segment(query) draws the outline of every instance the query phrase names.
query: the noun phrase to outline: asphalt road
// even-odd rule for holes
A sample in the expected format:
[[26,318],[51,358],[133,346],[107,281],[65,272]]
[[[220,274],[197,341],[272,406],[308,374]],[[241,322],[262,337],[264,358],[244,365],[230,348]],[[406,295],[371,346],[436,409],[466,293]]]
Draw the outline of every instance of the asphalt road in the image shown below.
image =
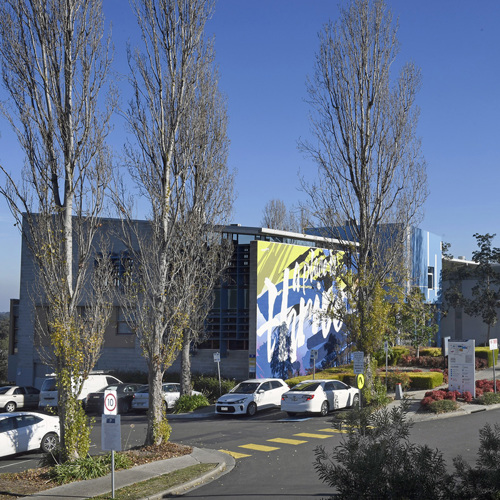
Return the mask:
[[[314,469],[314,450],[320,444],[331,450],[341,441],[341,435],[333,431],[330,421],[331,417],[314,417],[302,419],[290,419],[283,412],[270,410],[258,413],[255,417],[215,416],[209,419],[191,420],[171,420],[172,430],[171,441],[199,447],[223,450],[236,458],[236,467],[228,474],[185,495],[186,498],[250,499],[275,497],[292,499],[325,498],[331,494],[327,485],[320,482]],[[440,450],[443,454],[449,469],[453,471],[452,458],[460,454],[471,464],[475,463],[479,442],[479,430],[487,423],[493,424],[500,421],[500,409],[459,417],[454,417],[416,423],[411,431],[411,441],[420,444],[428,444],[431,448]],[[146,426],[145,414],[122,416],[122,441],[124,449],[143,443]],[[36,467],[41,454],[29,453],[9,458],[0,459],[0,473]],[[100,418],[97,418],[92,435],[93,447],[91,453],[100,453]]]

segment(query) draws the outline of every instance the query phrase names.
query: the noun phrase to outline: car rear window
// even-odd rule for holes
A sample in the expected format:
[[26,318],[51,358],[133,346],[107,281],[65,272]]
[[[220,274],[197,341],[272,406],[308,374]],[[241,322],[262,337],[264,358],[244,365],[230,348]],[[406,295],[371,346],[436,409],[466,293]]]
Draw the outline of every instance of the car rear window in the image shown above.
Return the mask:
[[311,392],[316,390],[321,384],[322,383],[317,382],[315,383],[309,383],[299,384],[295,386],[290,390],[292,391],[302,391]]
[[0,387],[0,394],[6,394],[11,387],[12,386],[8,386],[4,387]]
[[56,385],[56,379],[54,378],[48,378],[44,380],[44,381],[41,388],[42,391],[55,391],[57,390]]

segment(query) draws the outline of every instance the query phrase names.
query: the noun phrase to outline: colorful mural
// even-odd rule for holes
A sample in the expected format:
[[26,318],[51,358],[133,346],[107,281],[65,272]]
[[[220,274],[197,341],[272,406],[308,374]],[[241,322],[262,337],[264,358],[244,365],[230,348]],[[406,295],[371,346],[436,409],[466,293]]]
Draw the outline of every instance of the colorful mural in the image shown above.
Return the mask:
[[257,309],[256,378],[267,377],[287,378],[292,375],[305,374],[308,369],[312,369],[311,359],[311,349],[319,351],[315,366],[320,367],[324,364],[335,365],[345,348],[342,332],[342,323],[327,317],[323,313],[327,310],[332,296],[341,296],[341,291],[333,278],[340,253],[334,253],[328,250],[301,246],[259,241],[257,245]]

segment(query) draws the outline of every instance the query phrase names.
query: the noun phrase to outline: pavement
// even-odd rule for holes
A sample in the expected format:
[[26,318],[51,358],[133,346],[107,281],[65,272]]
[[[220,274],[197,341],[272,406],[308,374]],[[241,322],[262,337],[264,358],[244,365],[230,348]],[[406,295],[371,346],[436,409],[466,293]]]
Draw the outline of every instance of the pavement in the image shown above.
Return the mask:
[[[193,465],[204,463],[217,464],[214,469],[192,481],[148,497],[143,500],[161,499],[168,495],[180,495],[216,479],[232,470],[235,465],[235,461],[233,457],[225,453],[210,449],[193,448],[193,452],[189,455],[150,463],[115,472],[115,490]],[[71,483],[47,490],[25,498],[32,500],[45,499],[65,500],[86,499],[105,494],[111,494],[111,474],[101,478]],[[409,417],[415,422],[455,417],[500,408],[500,404],[486,406],[474,404],[460,403],[459,409],[450,413],[437,414],[420,411],[420,402],[424,397],[427,390],[420,391],[408,391],[401,395],[409,401]],[[214,416],[214,405],[184,414],[172,414],[168,415],[169,420],[210,418]],[[493,379],[493,369],[489,368],[476,372],[476,380],[485,379]],[[402,401],[395,399],[387,406],[388,410],[399,405]],[[500,373],[496,373],[496,379],[500,378]]]

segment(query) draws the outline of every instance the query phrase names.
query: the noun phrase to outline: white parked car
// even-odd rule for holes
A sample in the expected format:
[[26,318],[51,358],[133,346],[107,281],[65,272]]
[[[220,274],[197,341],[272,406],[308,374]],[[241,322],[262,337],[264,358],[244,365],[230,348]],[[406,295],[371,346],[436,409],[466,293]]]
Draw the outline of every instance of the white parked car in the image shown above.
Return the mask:
[[289,386],[281,379],[264,378],[266,379],[250,379],[242,382],[232,389],[229,393],[224,395],[219,398],[216,404],[215,411],[218,414],[246,414],[253,416],[258,410],[280,406],[282,394],[289,390]]
[[[78,399],[82,401],[83,406],[85,407],[87,397],[89,393],[98,391],[112,384],[120,384],[121,381],[110,375],[95,373],[91,373],[84,382]],[[38,407],[41,411],[49,407],[57,407],[58,401],[58,394],[56,381],[55,377],[51,376],[46,378],[42,384],[40,392]]]
[[37,449],[40,449],[46,453],[54,451],[58,446],[60,433],[59,418],[54,416],[47,415],[29,412],[15,412],[0,415],[0,456],[5,456]]
[[[167,411],[173,408],[177,400],[180,396],[180,383],[162,383],[163,397],[165,403],[165,407]],[[132,400],[132,410],[148,410],[149,406],[149,387],[145,386],[143,389],[135,393]],[[201,395],[202,393],[192,390],[191,395]]]
[[331,410],[351,407],[359,404],[359,389],[350,386],[338,380],[309,380],[299,383],[283,395],[281,401],[281,409],[287,412],[291,417],[299,413],[318,413],[324,416]]
[[4,386],[0,388],[0,408],[7,412],[13,412],[21,408],[29,408],[36,409],[38,406],[40,391],[34,387],[28,386]]

